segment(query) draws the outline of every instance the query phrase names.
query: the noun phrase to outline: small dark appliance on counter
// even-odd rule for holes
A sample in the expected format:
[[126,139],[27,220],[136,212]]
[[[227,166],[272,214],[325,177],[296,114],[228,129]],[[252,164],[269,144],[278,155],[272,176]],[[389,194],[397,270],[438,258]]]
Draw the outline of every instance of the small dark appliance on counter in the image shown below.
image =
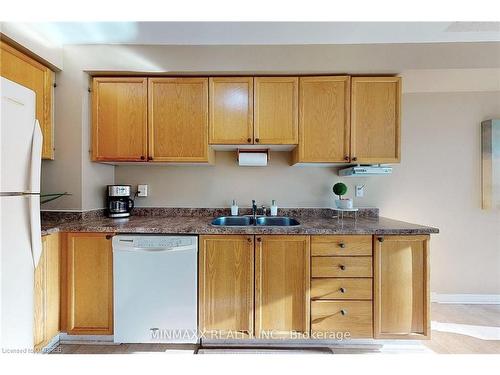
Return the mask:
[[134,201],[130,197],[131,189],[131,185],[108,185],[107,190],[106,213],[108,217],[113,218],[120,218],[129,217],[132,210],[134,206]]

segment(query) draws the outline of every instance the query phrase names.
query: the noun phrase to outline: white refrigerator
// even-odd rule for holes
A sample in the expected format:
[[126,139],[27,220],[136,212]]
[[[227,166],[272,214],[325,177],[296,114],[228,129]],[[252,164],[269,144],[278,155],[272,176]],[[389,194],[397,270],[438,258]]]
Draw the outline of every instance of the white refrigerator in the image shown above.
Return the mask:
[[40,218],[40,179],[42,135],[38,122],[35,118],[35,92],[2,77],[1,82],[0,163],[0,189],[1,299],[1,332],[0,341],[3,352],[29,351],[33,349],[34,343],[33,329],[34,323],[34,271],[42,252]]

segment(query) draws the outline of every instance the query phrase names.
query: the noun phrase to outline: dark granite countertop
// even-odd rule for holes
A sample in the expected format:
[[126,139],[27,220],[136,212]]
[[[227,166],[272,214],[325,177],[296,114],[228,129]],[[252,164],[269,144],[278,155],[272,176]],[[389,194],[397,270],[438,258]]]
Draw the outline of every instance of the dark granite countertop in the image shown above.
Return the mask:
[[111,219],[103,216],[101,210],[99,213],[74,215],[68,214],[42,214],[42,235],[58,232],[99,232],[132,233],[195,234],[304,234],[308,235],[321,234],[396,234],[406,235],[439,233],[439,229],[391,219],[378,216],[378,210],[371,210],[359,213],[357,218],[349,217],[338,219],[334,216],[334,211],[329,209],[283,209],[279,214],[295,217],[301,224],[297,226],[283,227],[246,226],[242,227],[215,226],[210,223],[214,217],[228,214],[225,209],[198,209],[143,209],[137,211],[135,215],[125,219]]

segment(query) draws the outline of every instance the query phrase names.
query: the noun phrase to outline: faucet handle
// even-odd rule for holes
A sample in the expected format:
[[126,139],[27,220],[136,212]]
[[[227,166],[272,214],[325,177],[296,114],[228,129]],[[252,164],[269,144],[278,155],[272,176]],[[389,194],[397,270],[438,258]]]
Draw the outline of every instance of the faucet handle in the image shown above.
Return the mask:
[[262,215],[265,216],[266,216],[266,209],[265,205],[262,205],[261,207],[262,211]]

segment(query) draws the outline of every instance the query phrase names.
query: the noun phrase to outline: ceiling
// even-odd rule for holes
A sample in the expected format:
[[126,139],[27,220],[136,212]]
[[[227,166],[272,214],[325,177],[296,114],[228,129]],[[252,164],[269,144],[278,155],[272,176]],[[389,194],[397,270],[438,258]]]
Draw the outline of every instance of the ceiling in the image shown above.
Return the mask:
[[77,44],[130,44],[153,45],[280,45],[303,44],[363,44],[388,43],[480,42],[500,41],[500,22],[54,22],[50,23],[9,23],[9,28],[16,28],[20,31],[34,35],[38,38],[57,45]]

